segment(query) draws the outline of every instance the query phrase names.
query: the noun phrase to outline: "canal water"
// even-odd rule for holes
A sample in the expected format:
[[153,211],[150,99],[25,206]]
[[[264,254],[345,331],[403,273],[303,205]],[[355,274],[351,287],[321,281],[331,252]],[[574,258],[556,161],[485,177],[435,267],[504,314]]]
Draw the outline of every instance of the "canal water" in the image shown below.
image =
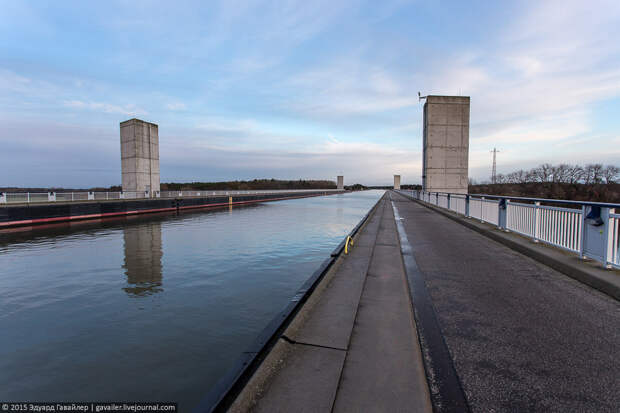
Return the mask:
[[296,291],[381,196],[382,190],[273,202],[237,208],[186,213],[139,216],[122,220],[69,224],[16,232],[0,232],[0,400],[27,401],[175,401],[184,412],[195,406],[275,315],[281,311]]

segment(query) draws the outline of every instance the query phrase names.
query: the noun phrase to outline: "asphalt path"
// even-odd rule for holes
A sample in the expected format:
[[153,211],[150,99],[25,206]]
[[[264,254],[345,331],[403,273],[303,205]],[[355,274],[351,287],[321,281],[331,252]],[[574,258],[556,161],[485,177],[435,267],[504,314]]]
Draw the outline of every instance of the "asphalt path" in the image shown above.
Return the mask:
[[471,411],[490,412],[510,411],[605,412],[620,412],[620,303],[562,274],[532,260],[417,203],[395,193],[391,193],[432,301],[440,327]]

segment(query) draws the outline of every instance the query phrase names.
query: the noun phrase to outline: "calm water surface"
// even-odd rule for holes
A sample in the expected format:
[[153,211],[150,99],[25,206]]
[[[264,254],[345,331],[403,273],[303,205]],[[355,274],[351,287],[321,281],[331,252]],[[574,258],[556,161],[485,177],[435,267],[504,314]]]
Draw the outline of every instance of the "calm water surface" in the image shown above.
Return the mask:
[[112,400],[177,401],[183,411],[195,406],[265,326],[285,305],[303,283],[381,196],[383,190],[276,202],[233,209],[172,215],[144,216],[123,220],[77,224],[0,234],[0,400],[26,401],[101,401]]

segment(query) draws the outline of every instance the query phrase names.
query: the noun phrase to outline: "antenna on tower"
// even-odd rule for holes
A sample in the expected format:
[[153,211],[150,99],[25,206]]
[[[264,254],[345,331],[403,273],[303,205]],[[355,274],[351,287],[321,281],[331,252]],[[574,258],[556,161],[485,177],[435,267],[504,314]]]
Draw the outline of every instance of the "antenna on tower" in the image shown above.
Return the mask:
[[492,175],[491,178],[492,184],[496,184],[497,179],[496,174],[496,153],[500,151],[495,148],[491,151],[489,152],[493,153]]

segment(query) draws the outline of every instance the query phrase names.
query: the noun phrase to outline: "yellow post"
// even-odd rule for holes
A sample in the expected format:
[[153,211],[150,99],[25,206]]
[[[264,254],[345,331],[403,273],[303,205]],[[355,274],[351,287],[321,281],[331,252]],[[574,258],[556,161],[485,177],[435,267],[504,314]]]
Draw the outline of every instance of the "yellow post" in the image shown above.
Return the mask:
[[230,195],[229,197],[229,205],[232,205],[233,201],[233,199]]

